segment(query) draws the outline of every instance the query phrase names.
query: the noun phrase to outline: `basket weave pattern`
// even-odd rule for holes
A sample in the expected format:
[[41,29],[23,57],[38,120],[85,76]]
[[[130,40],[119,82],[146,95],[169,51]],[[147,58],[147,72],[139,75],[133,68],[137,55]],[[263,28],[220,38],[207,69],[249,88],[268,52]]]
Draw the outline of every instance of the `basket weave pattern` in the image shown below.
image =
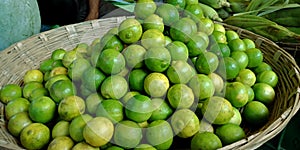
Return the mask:
[[[37,34],[27,39],[14,44],[9,47],[0,53],[0,59],[2,64],[0,67],[0,74],[1,78],[0,83],[1,87],[10,83],[14,83],[22,85],[22,79],[26,71],[32,69],[37,69],[42,61],[50,57],[51,53],[56,49],[61,48],[68,50],[73,49],[78,43],[85,43],[89,44],[96,38],[100,38],[110,29],[119,25],[126,17],[112,17],[114,18],[99,19],[65,26]],[[246,30],[224,24],[223,25],[228,29],[234,30],[239,34],[241,38],[248,38],[254,41],[257,48],[261,49],[264,55],[264,61],[271,65],[274,71],[278,74],[279,80],[276,90],[276,97],[274,105],[270,109],[271,117],[267,124],[258,130],[251,130],[245,127],[247,134],[247,138],[222,148],[223,149],[254,149],[260,146],[278,134],[288,123],[298,110],[300,106],[299,98],[300,88],[300,70],[292,56],[281,48],[271,41]],[[10,135],[6,128],[7,120],[5,119],[4,108],[4,104],[0,103],[0,147],[7,149],[22,149],[17,139]]]

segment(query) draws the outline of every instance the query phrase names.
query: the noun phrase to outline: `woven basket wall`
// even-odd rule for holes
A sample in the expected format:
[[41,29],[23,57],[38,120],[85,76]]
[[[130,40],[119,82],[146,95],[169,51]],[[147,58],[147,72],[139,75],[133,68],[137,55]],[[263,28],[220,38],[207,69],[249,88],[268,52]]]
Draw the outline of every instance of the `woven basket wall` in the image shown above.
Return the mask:
[[[59,48],[70,50],[74,48],[78,44],[84,42],[90,44],[94,39],[102,36],[110,29],[119,25],[127,17],[112,17],[114,18],[101,19],[65,26],[41,33],[19,42],[9,47],[0,53],[0,59],[1,63],[0,70],[0,85],[1,87],[9,83],[16,83],[20,85],[22,84],[22,79],[26,71],[32,69],[37,69],[42,61],[50,57],[52,51]],[[223,24],[228,29],[236,31],[242,39],[246,37],[255,41],[257,48],[261,49],[264,55],[264,61],[270,64],[279,77],[279,82],[276,88],[276,97],[274,105],[270,109],[271,117],[267,124],[258,130],[251,130],[246,127],[244,128],[247,132],[247,138],[222,148],[223,149],[254,149],[260,146],[278,134],[288,123],[298,110],[300,106],[299,100],[300,86],[300,70],[292,56],[274,43],[269,40],[248,31],[235,27]],[[6,129],[7,122],[4,114],[4,105],[0,102],[0,149],[22,149],[17,138],[16,140]]]

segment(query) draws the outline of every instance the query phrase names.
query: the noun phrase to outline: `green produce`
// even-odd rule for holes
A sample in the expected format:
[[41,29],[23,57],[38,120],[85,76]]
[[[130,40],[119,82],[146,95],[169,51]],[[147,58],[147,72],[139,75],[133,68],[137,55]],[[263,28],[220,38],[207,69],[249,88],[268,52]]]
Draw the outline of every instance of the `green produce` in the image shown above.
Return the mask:
[[270,0],[266,1],[258,0],[251,0],[251,1],[248,6],[247,5],[246,11],[251,11],[260,10],[264,8],[268,7],[276,3],[277,2],[279,1],[277,0]]
[[237,13],[245,12],[247,7],[249,4],[250,0],[228,0],[229,4],[230,2],[230,7],[232,11],[232,12]]
[[216,10],[220,18],[225,19],[231,16],[230,12],[228,11],[224,8],[221,8]]
[[224,7],[229,7],[230,5],[229,1],[228,3],[227,0],[199,0],[199,4],[200,3],[206,4],[216,9]]
[[223,21],[225,22],[225,23],[243,28],[263,36],[270,39],[275,42],[280,42],[278,41],[285,42],[299,42],[300,40],[300,35],[293,32],[289,30],[283,26],[277,24],[265,18],[253,15],[239,15],[237,16],[232,16]]
[[289,8],[283,9],[276,11],[273,12],[263,16],[264,17],[279,24],[283,26],[298,27],[300,27],[300,22],[299,17],[300,11],[300,7],[295,7],[293,8]]
[[203,10],[203,13],[206,18],[209,18],[213,20],[220,21],[220,22],[223,21],[219,16],[219,15],[216,11],[216,10],[209,6],[201,3],[198,4],[200,5],[202,10]]

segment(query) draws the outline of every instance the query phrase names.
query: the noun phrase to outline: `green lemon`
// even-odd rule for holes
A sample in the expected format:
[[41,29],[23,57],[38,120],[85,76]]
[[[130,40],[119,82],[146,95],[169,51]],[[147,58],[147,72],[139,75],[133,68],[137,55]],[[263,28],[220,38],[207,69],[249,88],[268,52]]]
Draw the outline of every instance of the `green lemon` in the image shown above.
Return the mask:
[[147,75],[144,81],[144,89],[146,93],[152,97],[160,97],[164,96],[169,88],[169,81],[167,77],[164,74],[155,72],[153,73],[149,73],[151,74]]
[[209,37],[206,33],[199,31],[194,34],[200,36],[204,39],[204,41],[207,43],[211,42],[209,41]]
[[255,48],[256,47],[254,41],[250,39],[246,38],[242,39],[245,44],[247,50],[248,49]]
[[274,94],[276,94],[274,88],[268,84],[264,83],[258,83],[254,84],[252,88],[253,88],[254,93],[255,97],[255,100],[259,101],[265,104],[266,105],[270,105],[274,100],[276,95]]
[[171,65],[167,70],[167,76],[171,82],[175,84],[182,83],[186,84],[185,83],[189,82],[189,81],[196,73],[195,69],[189,64],[185,61],[178,60],[180,61],[173,61]]
[[197,28],[198,30],[196,22],[192,19],[188,17],[184,17],[182,18],[181,19],[181,20],[186,22],[190,24],[191,25],[192,33],[197,33]]
[[144,95],[136,95],[129,99],[125,106],[125,111],[126,117],[133,121],[140,123],[146,121],[151,117],[153,110],[153,106],[152,102],[150,98]]
[[248,66],[247,67],[251,68],[259,66],[263,61],[263,54],[260,49],[254,48],[250,48],[252,49],[248,49],[245,51],[248,56],[249,60]]
[[212,33],[212,38],[218,43],[222,43],[227,44],[227,39],[225,33],[218,31],[214,30]]
[[157,149],[152,146],[153,145],[147,144],[140,144],[135,148],[133,149],[136,150],[155,150]]
[[143,91],[144,89],[144,81],[146,77],[149,73],[146,70],[142,69],[135,69],[131,71],[129,75],[129,79],[128,80],[130,89],[136,91]]
[[24,128],[21,132],[20,137],[20,141],[23,147],[27,149],[41,149],[45,146],[47,145],[50,140],[50,129],[45,125],[41,123],[32,123]]
[[246,53],[242,51],[233,51],[230,55],[231,59],[232,58],[237,62],[240,69],[245,69],[248,65],[249,61],[248,57]]
[[51,54],[51,59],[56,60],[62,60],[66,52],[66,50],[64,49],[59,48],[59,49],[54,50]]
[[49,78],[45,84],[45,88],[49,90],[50,90],[50,88],[56,81],[63,80],[69,80],[70,82],[70,78],[65,74],[59,74],[61,75],[56,75],[52,77]]
[[249,69],[242,69],[239,73],[235,80],[251,87],[252,86],[255,84],[256,80],[256,75]]
[[236,38],[238,39],[233,39],[228,42],[228,44],[231,50],[234,51],[246,51],[246,46],[242,39]]
[[89,144],[95,147],[98,147],[103,146],[109,142],[112,139],[114,131],[114,126],[112,122],[108,119],[104,117],[95,117],[87,122],[86,125],[83,130],[83,136],[85,141]]
[[[93,52],[98,50],[102,48],[100,48],[101,44],[100,46],[100,40],[102,39],[98,38],[96,38],[93,40],[92,41],[87,50],[87,56],[91,57]],[[115,28],[111,28],[108,32],[107,30],[107,34],[113,34],[117,35],[118,31],[118,28],[117,27],[113,27]]]
[[216,31],[226,34],[226,30],[224,26],[223,25],[218,23],[214,23],[214,31]]
[[117,75],[113,75],[106,78],[101,85],[100,90],[103,97],[106,98],[119,99],[123,97],[127,92],[128,88],[128,84],[125,78],[121,76]]
[[173,133],[171,125],[166,121],[164,120],[157,120],[152,122],[151,122],[147,128],[146,129],[146,136],[147,142],[153,146],[158,149],[168,149],[171,147],[173,140]]
[[168,119],[173,112],[173,109],[171,107],[164,99],[160,98],[154,98],[153,97],[152,102],[154,108],[154,112],[153,110],[151,117],[149,119],[150,121],[159,120],[164,120]]
[[265,124],[269,119],[270,112],[269,111],[267,107],[262,103],[258,101],[252,101],[248,103],[247,104],[244,108],[244,109],[242,113],[243,118],[247,123],[252,125],[255,126],[261,126]]
[[152,71],[158,72],[162,72],[166,70],[169,66],[171,62],[171,56],[168,50],[164,47],[154,47],[149,49],[148,49],[146,53],[145,54],[145,64],[148,69]]
[[185,43],[189,41],[190,40],[190,36],[193,34],[194,34],[192,26],[190,23],[185,21],[186,20],[181,19],[179,20],[178,20],[171,24],[170,29],[170,37],[175,41],[180,41]]
[[100,44],[103,45],[103,49],[114,49],[118,51],[122,51],[124,47],[123,43],[121,41],[117,35],[109,33],[106,33],[101,39]]
[[47,148],[47,150],[65,149],[71,149],[73,147],[74,143],[70,137],[66,136],[60,136],[55,138],[54,138],[49,144]]
[[196,4],[188,4],[187,6],[186,4],[185,10],[184,12],[185,16],[192,18],[195,22],[199,22],[199,19],[204,18],[204,14],[202,9],[200,5]]
[[217,56],[217,55],[213,54],[215,53],[209,52],[204,52],[200,54],[197,59],[195,65],[196,68],[199,73],[208,74],[209,74],[215,71],[217,68],[219,64],[219,60]]
[[83,55],[84,56],[86,56],[88,47],[88,44],[86,43],[78,43],[74,49],[73,50]]
[[189,55],[188,54],[188,49],[186,45],[182,42],[178,41],[174,41],[172,42],[165,47],[169,50],[171,57],[171,59],[174,61],[180,60],[185,61],[187,61]]
[[172,42],[172,40],[169,36],[165,35],[165,46],[166,46]]
[[220,75],[219,75],[215,73],[211,73],[209,74],[208,75],[208,76],[212,81],[215,88],[215,93],[221,93],[223,91],[225,83],[224,85],[224,81],[225,82]]
[[89,90],[92,91],[97,91],[100,86],[100,85],[104,80],[106,77],[106,75],[101,71],[97,68],[95,67],[90,67],[88,68],[84,71],[82,75],[81,82],[84,86],[85,87]]
[[226,30],[225,33],[226,37],[229,42],[236,39],[239,39],[239,36],[237,32],[232,30]]
[[272,67],[268,64],[266,62],[262,62],[262,63],[253,69],[253,70],[256,75],[264,71],[271,70],[272,70]]
[[69,80],[59,80],[52,84],[52,86],[50,88],[49,93],[51,97],[54,101],[58,103],[64,98],[68,96],[76,95],[77,91],[75,86],[73,82]]
[[51,121],[55,116],[56,112],[56,105],[54,101],[51,98],[44,96],[37,99],[36,99],[30,103],[29,110],[28,110],[30,118],[34,121],[36,122],[43,123],[47,123]]
[[43,84],[39,82],[35,81],[30,81],[32,82],[29,82],[24,85],[22,91],[23,89],[23,97],[28,99],[34,90],[39,88],[43,88]]
[[68,72],[68,68],[67,68],[63,66],[57,66],[59,67],[55,67],[50,71],[49,76],[52,77],[58,75],[63,74],[67,75],[69,73],[70,74],[69,77],[71,77],[72,73],[71,75],[72,71],[70,69],[70,73]]
[[140,45],[134,44],[132,44],[130,45],[123,50],[123,52],[122,52],[126,61],[126,65],[130,68],[141,68],[143,65],[144,60],[144,56],[146,52],[146,49]]
[[[142,36],[141,41],[142,46],[146,48],[147,49],[154,47],[164,47],[165,45],[165,37],[164,35],[160,30],[156,29],[149,29],[145,31]],[[156,44],[153,44],[154,43]]]
[[135,7],[134,8],[134,13],[136,17],[140,19],[144,19],[151,15],[152,14],[154,14],[157,7],[154,1],[150,0],[138,0],[136,3]]
[[196,0],[186,0],[186,5],[193,4],[198,4],[198,1]]
[[215,88],[213,83],[211,79],[206,75],[202,74],[197,74],[191,78],[188,84],[188,85],[193,91],[195,98],[198,98],[199,100],[203,100],[208,98],[212,96],[213,96],[214,92],[215,92]]
[[54,126],[52,129],[51,134],[53,139],[54,138],[55,138],[59,136],[69,136],[69,130],[70,122],[62,120],[60,121],[58,121]]
[[231,53],[231,51],[228,45],[224,43],[212,43],[212,44],[208,50],[208,51],[213,53],[217,55],[220,58],[229,57]]
[[30,70],[26,71],[26,72],[23,78],[24,84],[28,83],[29,82],[34,81],[42,83],[43,81],[43,74],[40,70],[34,69]]
[[71,149],[74,150],[100,150],[99,147],[94,147],[90,145],[85,142],[80,142],[76,144],[75,144],[73,148]]
[[137,95],[141,94],[137,91],[130,91],[128,92],[123,96],[121,100],[124,105],[126,105],[126,104],[130,98],[131,98],[136,95]]
[[166,0],[166,3],[174,5],[176,8],[180,9],[184,9],[186,5],[186,1],[184,0]]
[[160,31],[161,32],[165,31],[164,30],[164,26],[163,19],[159,16],[156,14],[152,14],[146,18],[145,19],[143,22],[142,26],[144,31],[146,31],[150,29],[156,29]]
[[124,148],[122,147],[116,146],[114,145],[109,147],[105,150],[124,150]]
[[229,123],[224,125],[223,125],[217,128],[216,130],[216,134],[221,140],[224,145],[227,145],[233,143],[242,139],[246,137],[244,130],[238,125]]
[[186,44],[189,50],[189,57],[192,57],[197,56],[201,54],[206,51],[207,48],[209,43],[204,39],[206,38],[202,38],[204,37],[198,34],[194,34],[190,36],[190,40]]
[[65,98],[59,103],[58,108],[58,113],[62,120],[70,121],[74,118],[78,116],[83,114],[85,111],[85,104],[84,100],[80,97],[73,95],[75,96],[69,96]]
[[177,9],[174,5],[165,3],[162,4],[157,7],[157,8],[155,13],[162,18],[165,25],[169,26],[174,22],[178,20],[179,20],[180,16],[179,18],[179,13]]
[[198,24],[198,31],[206,33],[207,35],[211,35],[214,30],[214,24],[212,20],[208,18],[200,18]]
[[70,50],[72,51],[66,51],[66,54],[65,52],[64,56],[62,60],[62,63],[64,67],[68,68],[72,62],[78,58],[83,58],[83,55],[75,50]]
[[88,96],[87,97],[85,100],[87,112],[88,112],[93,115],[97,114],[96,113],[96,110],[101,101],[105,100],[104,99],[98,92],[94,92],[96,93],[93,93]]
[[19,137],[20,134],[23,129],[27,126],[33,123],[32,122],[32,121],[29,116],[27,112],[20,112],[16,114],[11,117],[8,121],[7,128],[10,134],[16,137]]
[[29,100],[32,101],[37,98],[41,97],[42,96],[49,96],[49,92],[46,88],[42,87],[44,88],[37,88],[32,91],[29,97]]
[[187,86],[184,84],[176,84],[172,86],[171,86],[168,91],[167,93],[167,97],[170,104],[174,109],[188,108],[191,107],[194,102],[194,95],[192,89]]
[[260,83],[264,83],[268,84],[272,87],[274,88],[277,85],[278,81],[278,76],[275,72],[271,70],[266,70],[268,71],[264,71],[258,74],[257,77],[257,82]]
[[47,73],[45,72],[50,71],[52,70],[52,63],[55,61],[52,59],[45,59],[47,60],[43,60],[40,64],[39,70],[43,73]]
[[227,83],[226,86],[225,98],[235,107],[239,108],[244,106],[248,101],[248,91],[244,85],[243,83],[239,82],[234,82],[230,83]]
[[[64,67],[62,60],[54,60],[52,64],[51,65],[52,70],[53,69],[57,67]],[[50,71],[51,71],[51,70],[50,69]]]
[[129,18],[121,22],[120,26],[119,24],[118,33],[119,37],[124,43],[129,44],[137,42],[141,37],[143,32],[142,29],[142,25],[136,19],[132,18]]
[[219,67],[218,65],[217,73],[223,77],[224,78],[228,80],[230,80],[235,79],[238,75],[240,71],[239,64],[238,66],[237,60],[236,62],[233,58],[229,57],[225,57],[224,59],[223,57],[223,60],[219,62]]
[[218,136],[216,134],[209,132],[201,132],[203,133],[198,133],[192,138],[191,143],[191,150],[205,149],[210,150],[214,149],[218,149],[222,147],[222,143]]
[[248,92],[248,102],[253,101],[255,97],[254,92],[252,88],[253,87],[251,87],[247,85],[245,85],[246,88]]
[[214,96],[204,101],[202,108],[201,106],[201,111],[204,116],[206,120],[214,124],[224,124],[228,123],[231,118],[234,114],[233,109],[233,107],[229,101],[224,98],[216,96]]
[[204,132],[209,132],[214,133],[214,128],[211,123],[210,123],[207,121],[203,119],[200,121],[200,126],[199,133]]
[[200,126],[200,123],[198,118],[194,112],[189,109],[180,109],[176,111],[175,111],[171,117],[171,125],[175,134],[180,137],[183,138],[187,138],[191,137],[196,134],[199,130]]
[[118,100],[110,99],[106,99],[108,100],[103,100],[98,106],[96,110],[96,116],[101,117],[105,117],[109,119],[114,123],[117,123],[124,119],[123,110],[123,104]]
[[235,125],[240,125],[242,121],[242,117],[240,112],[237,108],[233,107],[234,114],[231,119],[230,119],[228,123],[237,124]]
[[19,85],[15,84],[9,84],[5,85],[1,88],[0,93],[0,97],[1,103],[2,101],[5,105],[6,104],[10,101],[16,98],[21,98],[22,96],[22,89]]
[[105,73],[109,75],[114,74],[116,74],[120,72],[125,68],[125,64],[126,64],[124,56],[118,51],[114,49],[106,49],[104,50],[103,50],[98,58],[98,60],[96,66],[102,70]]
[[87,122],[91,120],[93,117],[88,114],[82,114],[84,115],[80,115],[76,117],[70,122],[68,130],[71,138],[76,142],[80,142],[84,140],[83,133],[84,127],[86,126]]
[[124,120],[124,121],[119,122],[115,127],[114,135],[113,138],[116,145],[129,149],[129,148],[133,148],[137,147],[140,143],[142,139],[143,136],[142,129],[138,124],[132,121],[128,120]]
[[5,107],[5,116],[7,120],[8,118],[8,120],[14,115],[20,112],[27,112],[29,108],[30,103],[27,99],[23,98],[17,98],[13,100],[8,102],[6,106]]

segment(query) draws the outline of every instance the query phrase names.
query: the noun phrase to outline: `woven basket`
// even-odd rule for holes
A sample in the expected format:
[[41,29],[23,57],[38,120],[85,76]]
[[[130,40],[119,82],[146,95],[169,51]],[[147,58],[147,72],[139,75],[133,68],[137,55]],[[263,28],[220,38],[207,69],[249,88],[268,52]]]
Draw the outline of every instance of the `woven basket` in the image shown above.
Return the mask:
[[[90,21],[65,26],[41,33],[19,42],[12,45],[0,53],[0,60],[2,64],[0,67],[0,74],[1,78],[0,83],[0,87],[10,83],[22,84],[22,79],[26,71],[30,69],[37,69],[42,61],[50,57],[52,51],[59,48],[63,48],[67,50],[71,50],[78,44],[84,42],[90,44],[94,39],[102,36],[110,29],[119,25],[126,17],[112,17],[114,18],[109,18]],[[247,134],[247,138],[222,148],[223,149],[254,149],[260,146],[275,136],[285,128],[285,127],[298,110],[300,106],[299,101],[299,97],[300,89],[299,85],[300,81],[300,70],[292,56],[288,53],[269,40],[245,30],[235,27],[223,24],[228,29],[234,30],[240,35],[241,39],[246,37],[255,41],[257,47],[261,49],[264,54],[264,61],[271,65],[279,77],[279,82],[276,91],[276,100],[270,111],[271,116],[267,124],[258,130],[251,130],[245,127]],[[4,110],[4,106],[1,102],[0,107],[0,146],[6,149],[22,149],[18,140],[8,133],[6,126],[7,122],[5,119]]]

